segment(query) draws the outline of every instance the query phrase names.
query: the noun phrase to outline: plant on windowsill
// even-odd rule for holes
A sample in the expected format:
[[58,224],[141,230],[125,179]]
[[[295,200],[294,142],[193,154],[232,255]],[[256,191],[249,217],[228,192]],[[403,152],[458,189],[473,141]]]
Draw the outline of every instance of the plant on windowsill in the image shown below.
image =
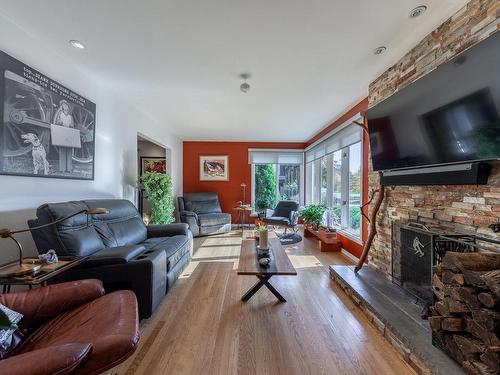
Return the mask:
[[318,230],[323,218],[323,216],[327,209],[326,205],[309,205],[305,207],[300,211],[300,216],[307,226],[316,231]]
[[168,224],[173,222],[174,220],[173,214],[174,210],[173,189],[171,177],[164,173],[159,173],[145,172],[140,178],[140,185],[144,190],[146,199],[151,203],[152,207],[151,224]]

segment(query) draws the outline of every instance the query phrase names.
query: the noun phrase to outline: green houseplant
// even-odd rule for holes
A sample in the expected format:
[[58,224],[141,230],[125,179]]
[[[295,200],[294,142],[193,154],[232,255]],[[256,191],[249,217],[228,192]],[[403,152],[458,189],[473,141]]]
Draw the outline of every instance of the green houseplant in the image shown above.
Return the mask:
[[145,172],[140,178],[140,185],[144,190],[145,196],[152,205],[152,213],[151,222],[154,224],[168,224],[174,221],[173,213],[174,213],[173,187],[171,178],[169,175],[162,173]]
[[300,216],[306,224],[311,226],[315,230],[317,230],[323,218],[323,216],[327,208],[325,205],[309,205],[305,207],[300,211]]

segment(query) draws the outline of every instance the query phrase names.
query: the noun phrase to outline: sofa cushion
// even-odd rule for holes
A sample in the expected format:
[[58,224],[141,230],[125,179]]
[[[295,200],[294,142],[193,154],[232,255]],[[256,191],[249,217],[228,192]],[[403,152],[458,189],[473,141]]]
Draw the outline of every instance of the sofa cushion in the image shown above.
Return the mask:
[[181,235],[177,235],[170,237],[165,237],[149,238],[141,244],[146,247],[146,251],[152,251],[161,249],[166,253],[167,263],[167,273],[177,264],[184,254],[191,251],[191,240],[189,236]]
[[101,266],[115,264],[122,264],[127,263],[138,256],[147,249],[142,245],[128,245],[126,246],[110,247],[97,252],[93,254],[85,261],[84,266],[89,267]]
[[209,214],[200,214],[198,215],[199,223],[201,227],[208,226],[221,225],[230,224],[231,222],[231,215],[227,213],[211,213]]
[[96,222],[94,223],[94,227],[101,237],[102,241],[107,247],[122,246],[138,244],[145,240],[147,237],[147,229],[139,215],[134,217],[119,219],[114,220],[116,221]]
[[194,212],[198,214],[215,213],[219,213],[221,212],[221,208],[219,203],[217,199],[213,199],[215,200],[199,201],[190,201],[186,202],[186,210]]
[[288,218],[284,217],[279,217],[273,216],[271,217],[267,217],[263,219],[264,224],[265,223],[281,225],[290,225],[290,221]]
[[92,227],[80,227],[82,228],[68,229],[59,231],[58,239],[64,244],[63,250],[57,254],[59,255],[80,256],[88,256],[96,252],[105,248],[105,246],[97,231]]
[[82,374],[99,373],[108,368],[110,364],[117,363],[125,358],[133,352],[139,340],[139,334],[137,316],[137,303],[133,291],[123,290],[105,295],[66,313],[60,315],[39,328],[29,336],[16,353],[21,354],[48,347],[78,342],[91,344],[92,350],[88,360],[80,364],[77,372]]

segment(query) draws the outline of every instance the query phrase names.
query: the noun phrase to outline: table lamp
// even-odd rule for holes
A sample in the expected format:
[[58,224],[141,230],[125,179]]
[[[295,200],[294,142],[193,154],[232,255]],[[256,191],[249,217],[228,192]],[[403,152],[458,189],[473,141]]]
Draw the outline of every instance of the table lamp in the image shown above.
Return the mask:
[[11,238],[16,244],[19,251],[19,259],[17,263],[0,268],[0,277],[11,277],[25,275],[25,274],[37,272],[42,267],[39,263],[23,261],[23,251],[22,246],[18,240],[13,237],[13,235],[20,233],[28,232],[57,224],[83,213],[87,214],[87,227],[89,224],[89,215],[106,214],[110,212],[105,208],[93,208],[91,209],[84,209],[60,219],[36,227],[15,231],[5,228],[0,230],[0,238]]

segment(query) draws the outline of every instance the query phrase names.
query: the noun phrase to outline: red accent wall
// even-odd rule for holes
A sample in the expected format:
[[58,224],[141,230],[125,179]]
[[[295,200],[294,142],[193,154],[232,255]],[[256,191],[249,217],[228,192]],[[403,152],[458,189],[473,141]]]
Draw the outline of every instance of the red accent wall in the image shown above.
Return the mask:
[[[248,148],[268,148],[275,149],[280,148],[297,149],[301,149],[305,148],[305,143],[294,143],[254,142],[220,142],[198,141],[185,141],[183,144],[183,189],[184,193],[202,192],[214,192],[218,193],[219,198],[222,210],[232,214],[233,222],[236,223],[238,219],[237,214],[233,209],[239,201],[243,200],[242,191],[240,185],[243,181],[247,185],[246,190],[246,203],[250,203],[251,197],[251,166],[248,162]],[[229,181],[199,181],[199,157],[207,155],[228,155],[229,173]]]
[[[357,114],[366,111],[368,108],[368,98],[365,98],[348,110],[337,119],[306,142],[306,147],[312,144]],[[368,165],[369,143],[368,137],[364,132],[363,139],[363,150],[362,173],[362,205],[368,200]],[[338,234],[338,236],[343,248],[355,256],[359,258],[362,252],[363,246],[357,242],[345,236]],[[363,217],[362,222],[362,240],[364,241],[367,237],[368,225],[367,221]],[[306,183],[305,190],[309,188]]]

